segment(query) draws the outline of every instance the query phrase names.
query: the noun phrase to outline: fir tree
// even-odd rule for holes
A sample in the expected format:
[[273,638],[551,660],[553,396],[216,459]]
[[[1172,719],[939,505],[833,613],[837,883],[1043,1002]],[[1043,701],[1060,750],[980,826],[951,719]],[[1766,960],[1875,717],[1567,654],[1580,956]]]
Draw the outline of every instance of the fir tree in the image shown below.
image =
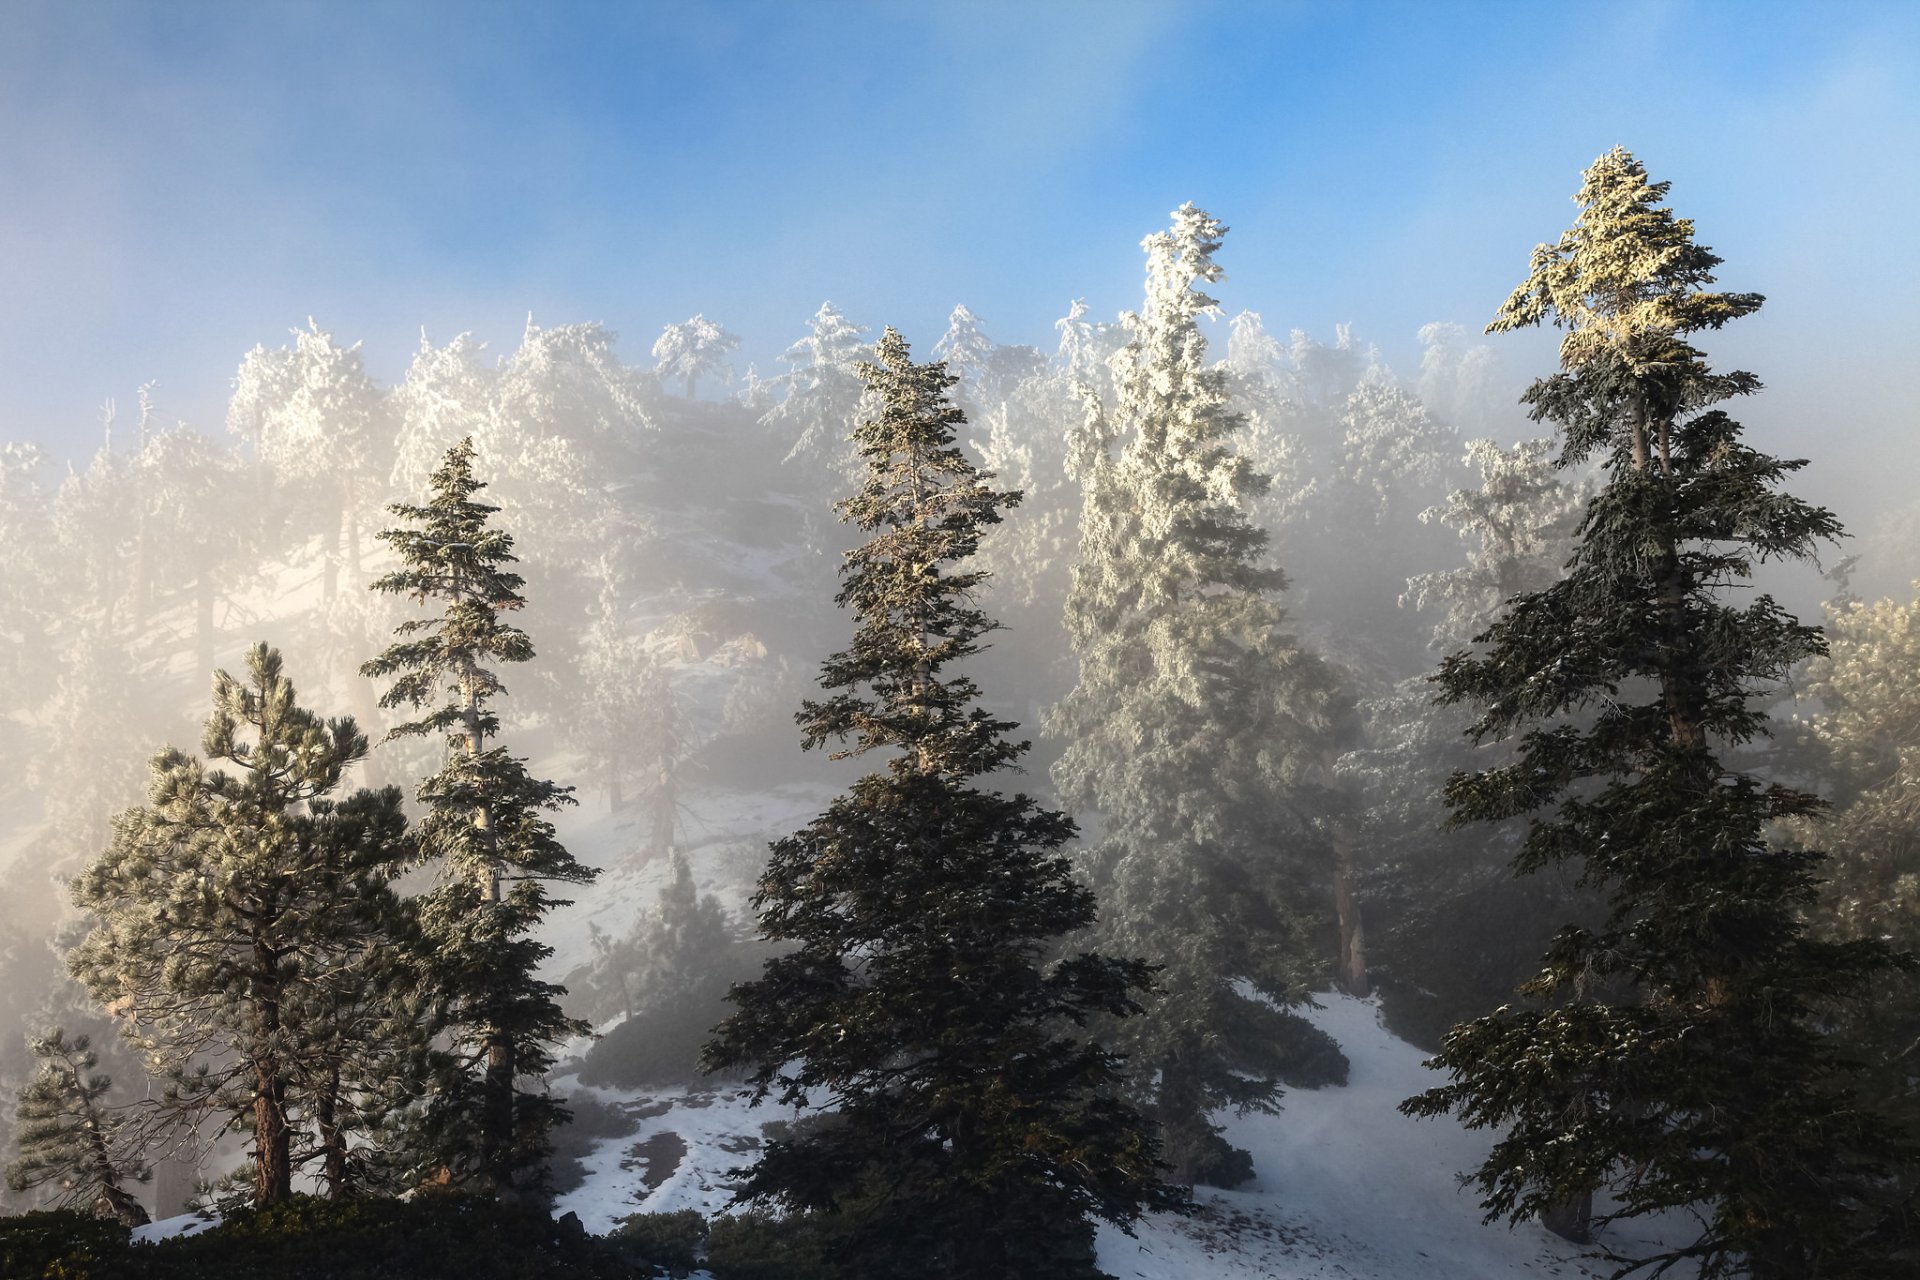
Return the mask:
[[972,601],[985,576],[964,566],[1013,494],[994,492],[953,443],[963,415],[946,400],[954,379],[940,364],[913,365],[905,342],[889,328],[864,375],[881,408],[857,433],[867,481],[840,511],[872,538],[847,556],[839,599],[860,621],[852,646],[825,662],[820,681],[831,697],[806,703],[799,717],[807,747],[846,742],[835,758],[888,751],[886,770],[865,776],[802,831],[776,843],[754,900],[766,939],[791,947],[731,994],[737,1007],[707,1051],[710,1066],[749,1068],[754,1095],[800,1107],[826,1097],[834,1114],[765,1150],[740,1193],[821,1218],[840,1239],[835,1261],[850,1275],[958,1277],[1092,1275],[1089,1215],[1124,1225],[1170,1197],[1155,1182],[1154,1145],[1134,1111],[1113,1097],[1114,1057],[1074,1030],[1096,1015],[1128,1015],[1150,972],[1143,963],[1087,954],[1049,963],[1054,941],[1093,923],[1094,901],[1060,852],[1074,826],[1026,796],[985,791],[975,780],[1015,763],[1026,747],[1005,737],[1011,727],[978,707],[979,689],[953,667],[977,653],[994,624]]
[[724,384],[732,379],[732,372],[726,356],[740,346],[741,338],[697,313],[688,322],[668,325],[650,351],[658,363],[655,371],[663,378],[678,378],[684,383],[686,398],[694,398],[697,381],[702,376],[716,377]]
[[99,1059],[84,1034],[70,1039],[58,1028],[47,1036],[30,1038],[30,1048],[42,1064],[34,1078],[20,1093],[15,1136],[20,1155],[6,1167],[7,1186],[19,1192],[51,1185],[58,1188],[57,1204],[83,1204],[98,1216],[113,1218],[132,1226],[150,1221],[145,1208],[121,1184],[146,1181],[151,1174],[137,1147],[137,1136],[127,1116],[110,1108],[104,1100],[112,1087],[110,1078],[94,1071]]
[[1066,612],[1079,681],[1053,712],[1048,728],[1067,742],[1052,775],[1068,805],[1098,812],[1105,826],[1088,860],[1106,911],[1102,942],[1164,963],[1161,998],[1119,1032],[1139,1089],[1151,1097],[1176,1179],[1229,1185],[1252,1176],[1250,1158],[1228,1147],[1208,1113],[1223,1105],[1272,1111],[1285,1075],[1322,1079],[1345,1073],[1326,1059],[1331,1045],[1283,1006],[1301,1003],[1326,974],[1318,936],[1335,862],[1323,821],[1332,801],[1328,773],[1341,702],[1327,668],[1288,633],[1277,595],[1287,580],[1265,557],[1266,536],[1245,513],[1267,482],[1231,445],[1242,419],[1228,407],[1224,371],[1208,367],[1197,318],[1216,304],[1200,288],[1223,274],[1212,259],[1225,228],[1189,204],[1176,211],[1172,230],[1147,237],[1148,295],[1142,313],[1123,317],[1132,341],[1113,361],[1118,392],[1112,414],[1095,400],[1072,460],[1085,491],[1080,555]]
[[1824,1007],[1897,963],[1881,943],[1816,941],[1802,923],[1827,858],[1768,839],[1771,823],[1816,811],[1818,799],[1736,769],[1728,758],[1766,729],[1755,697],[1824,645],[1764,593],[1737,604],[1727,597],[1759,561],[1805,559],[1840,531],[1832,514],[1783,493],[1780,482],[1802,465],[1753,451],[1720,403],[1759,389],[1751,373],[1715,374],[1688,337],[1758,310],[1759,295],[1709,291],[1718,263],[1630,154],[1616,148],[1586,171],[1574,228],[1534,254],[1531,271],[1489,327],[1501,331],[1551,320],[1566,330],[1559,373],[1534,383],[1525,400],[1564,432],[1563,462],[1603,459],[1609,479],[1587,510],[1565,578],[1514,598],[1472,649],[1448,657],[1437,677],[1444,699],[1474,706],[1476,740],[1518,739],[1510,764],[1455,775],[1446,792],[1456,822],[1531,817],[1516,872],[1573,863],[1609,900],[1604,924],[1562,929],[1526,991],[1533,999],[1455,1028],[1435,1062],[1452,1080],[1403,1105],[1414,1115],[1456,1111],[1468,1125],[1504,1131],[1476,1176],[1490,1218],[1544,1212],[1602,1186],[1618,1198],[1602,1221],[1692,1205],[1705,1225],[1696,1239],[1626,1265],[1622,1273],[1694,1258],[1702,1276],[1777,1277],[1906,1275],[1867,1240],[1868,1217],[1893,1141],[1854,1091],[1852,1071],[1822,1027]]
[[341,1001],[366,997],[368,947],[393,911],[389,886],[410,854],[398,790],[360,790],[339,801],[329,798],[347,768],[365,756],[367,741],[350,719],[324,720],[298,705],[277,651],[263,644],[249,651],[246,681],[218,672],[202,747],[209,758],[235,767],[231,774],[169,747],[154,758],[148,804],[118,815],[110,848],[73,883],[75,903],[94,916],[93,928],[69,957],[69,968],[92,995],[119,1017],[129,1038],[145,1053],[149,1072],[169,1084],[164,1108],[187,1123],[212,1113],[253,1134],[251,1196],[256,1205],[287,1199],[294,1169],[311,1144],[302,1117],[313,1109],[312,1083],[327,1061],[371,1060],[365,1045],[342,1046],[331,1012]]
[[511,535],[489,524],[498,508],[473,500],[486,483],[474,478],[472,441],[462,441],[447,453],[426,506],[394,503],[388,509],[404,523],[379,535],[397,553],[402,567],[376,580],[372,589],[442,606],[439,617],[406,620],[396,629],[400,639],[361,669],[365,676],[394,678],[380,705],[426,711],[390,731],[389,737],[446,734],[445,767],[421,783],[416,797],[427,810],[417,829],[423,853],[443,860],[448,877],[423,903],[420,921],[429,951],[425,959],[442,1000],[441,1028],[451,1038],[452,1060],[428,1114],[429,1144],[451,1178],[506,1196],[537,1189],[550,1131],[566,1112],[545,1090],[523,1087],[549,1070],[557,1043],[591,1028],[561,1013],[558,987],[536,976],[551,950],[532,934],[558,902],[547,894],[548,882],[589,883],[596,873],[576,862],[558,840],[547,813],[572,801],[569,788],[531,777],[524,762],[496,742],[501,723],[490,703],[506,691],[492,666],[532,658],[531,640],[502,616],[523,606]]

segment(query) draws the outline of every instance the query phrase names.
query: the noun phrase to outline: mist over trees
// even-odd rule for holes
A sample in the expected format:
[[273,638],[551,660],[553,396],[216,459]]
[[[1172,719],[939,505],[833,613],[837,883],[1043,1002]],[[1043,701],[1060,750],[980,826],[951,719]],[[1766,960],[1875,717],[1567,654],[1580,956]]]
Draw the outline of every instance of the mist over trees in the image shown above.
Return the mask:
[[[1451,1074],[1412,1106],[1502,1128],[1479,1187],[1491,1214],[1582,1221],[1692,1205],[1708,1225],[1671,1250],[1713,1275],[1901,1274],[1913,1261],[1916,987],[1915,604],[1838,595],[1818,629],[1745,585],[1838,534],[1839,519],[1784,492],[1797,466],[1748,447],[1722,403],[1759,383],[1709,367],[1701,336],[1759,307],[1757,295],[1709,292],[1717,262],[1629,154],[1590,170],[1576,229],[1541,252],[1494,327],[1558,324],[1563,362],[1517,405],[1494,349],[1444,321],[1420,329],[1418,368],[1392,370],[1362,334],[1289,331],[1231,297],[1227,227],[1191,203],[1147,237],[1140,307],[1108,320],[1065,300],[1053,351],[1006,343],[964,302],[917,342],[821,302],[770,373],[733,367],[740,340],[702,312],[628,344],[600,324],[526,325],[510,351],[446,333],[379,360],[312,320],[239,356],[224,433],[165,421],[164,386],[141,387],[133,422],[107,406],[96,451],[61,468],[35,443],[0,444],[0,733],[12,891],[1,905],[0,1132],[13,1162],[8,1208],[66,1201],[123,1219],[179,1211],[196,1173],[213,1199],[382,1196],[435,1184],[538,1207],[567,1107],[553,1080],[641,1089],[687,1084],[700,1056],[818,1114],[766,1145],[743,1186],[885,1274],[1092,1274],[1091,1230],[1256,1175],[1224,1124],[1346,1078],[1340,1050],[1299,1013],[1321,991],[1363,993]],[[1909,565],[1920,539],[1893,517],[1868,551]],[[803,744],[870,756],[860,780]]]

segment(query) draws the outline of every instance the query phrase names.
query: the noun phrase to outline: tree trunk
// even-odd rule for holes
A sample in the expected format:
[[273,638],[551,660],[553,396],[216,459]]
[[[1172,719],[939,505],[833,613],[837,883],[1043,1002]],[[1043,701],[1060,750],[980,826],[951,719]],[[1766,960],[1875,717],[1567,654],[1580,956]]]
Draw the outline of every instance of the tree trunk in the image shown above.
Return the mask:
[[[504,1029],[490,1023],[480,1028],[485,1049],[485,1069],[482,1085],[481,1163],[489,1191],[498,1196],[513,1193],[514,1087],[517,1071],[514,1041]],[[483,863],[473,869],[477,887],[483,895],[483,910],[495,913],[503,902],[498,860],[491,856],[497,837],[492,828],[490,808],[483,802],[474,809],[473,821],[487,854]],[[471,758],[477,759],[484,751],[484,741],[480,723],[478,694],[472,671],[462,676],[467,746]]]
[[196,677],[203,687],[213,672],[215,663],[214,640],[214,616],[215,594],[211,571],[203,567],[197,579],[195,590],[196,618]]
[[331,606],[335,598],[338,586],[340,563],[340,550],[342,513],[335,511],[323,524],[323,604]]
[[252,1062],[255,1079],[253,1101],[254,1123],[254,1205],[259,1206],[283,1201],[291,1197],[291,1136],[286,1113],[286,1081],[274,1042],[281,1029],[281,1010],[278,998],[278,957],[264,941],[254,941],[254,969],[249,979],[265,990],[254,1001],[254,1035]]
[[256,1066],[253,1106],[255,1151],[254,1204],[259,1206],[283,1201],[291,1197],[290,1133],[285,1114],[285,1084],[277,1069],[277,1063],[269,1055]]
[[340,1089],[340,1069],[337,1064],[329,1069],[323,1087],[315,1097],[315,1118],[323,1153],[322,1178],[329,1198],[340,1199],[352,1194],[352,1178],[347,1156],[347,1139],[338,1122],[338,1105]]
[[1366,997],[1371,993],[1366,959],[1364,927],[1360,905],[1354,890],[1349,845],[1344,830],[1337,828],[1334,836],[1335,854],[1334,890],[1339,929],[1338,983],[1351,996]]
[[1540,1213],[1539,1220],[1547,1229],[1567,1240],[1582,1245],[1591,1243],[1593,1192],[1590,1190]]

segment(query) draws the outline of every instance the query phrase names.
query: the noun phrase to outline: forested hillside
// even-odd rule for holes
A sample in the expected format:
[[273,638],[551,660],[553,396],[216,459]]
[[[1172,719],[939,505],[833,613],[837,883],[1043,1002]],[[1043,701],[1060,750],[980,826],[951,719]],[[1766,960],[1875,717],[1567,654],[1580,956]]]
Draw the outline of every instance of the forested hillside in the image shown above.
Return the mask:
[[[1559,365],[1518,371],[1454,323],[1421,328],[1418,367],[1391,369],[1361,334],[1290,331],[1235,294],[1230,228],[1191,203],[1145,237],[1142,302],[1110,319],[1070,302],[1051,350],[1004,344],[963,304],[940,333],[904,334],[822,302],[770,373],[735,368],[736,337],[702,314],[647,336],[530,321],[512,350],[425,332],[396,382],[319,317],[238,354],[225,422],[174,422],[157,387],[102,413],[98,449],[62,468],[32,440],[0,451],[0,874],[0,1129],[13,1212],[57,1204],[127,1222],[214,1206],[265,1233],[331,1230],[297,1198],[327,1196],[358,1232],[472,1203],[584,1276],[705,1260],[727,1276],[1100,1275],[1133,1225],[1218,1221],[1235,1186],[1286,1202],[1287,1127],[1351,1080],[1360,1140],[1404,1131],[1381,1082],[1402,1059],[1355,1009],[1437,1058],[1407,1110],[1490,1132],[1376,1160],[1462,1159],[1493,1230],[1538,1217],[1573,1245],[1459,1256],[1558,1265],[1589,1243],[1622,1267],[1752,1277],[1903,1276],[1916,1260],[1913,626],[1912,600],[1859,600],[1837,549],[1845,517],[1792,496],[1801,463],[1752,446],[1730,412],[1760,381],[1709,359],[1718,331],[1761,307],[1631,154],[1616,148],[1585,173],[1574,227],[1541,249],[1492,327],[1560,329]],[[636,1221],[622,1245],[546,1230],[556,1194],[599,1231],[611,1153],[671,1172],[688,1152],[677,1130],[618,1145],[701,1090],[772,1100],[731,1138],[744,1216],[713,1226]],[[1897,525],[1862,546],[1880,576],[1916,568]],[[1775,600],[1831,597],[1824,630]]]

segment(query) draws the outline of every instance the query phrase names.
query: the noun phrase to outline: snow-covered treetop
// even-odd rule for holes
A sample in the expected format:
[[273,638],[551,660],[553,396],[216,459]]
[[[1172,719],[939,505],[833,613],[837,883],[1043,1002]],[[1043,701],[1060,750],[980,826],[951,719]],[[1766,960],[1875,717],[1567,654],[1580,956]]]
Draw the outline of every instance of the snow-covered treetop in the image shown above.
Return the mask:
[[663,379],[671,378],[685,383],[687,397],[692,398],[699,377],[718,377],[723,383],[731,380],[732,369],[725,356],[739,347],[741,339],[701,313],[685,322],[666,326],[650,351],[658,363],[656,371]]

